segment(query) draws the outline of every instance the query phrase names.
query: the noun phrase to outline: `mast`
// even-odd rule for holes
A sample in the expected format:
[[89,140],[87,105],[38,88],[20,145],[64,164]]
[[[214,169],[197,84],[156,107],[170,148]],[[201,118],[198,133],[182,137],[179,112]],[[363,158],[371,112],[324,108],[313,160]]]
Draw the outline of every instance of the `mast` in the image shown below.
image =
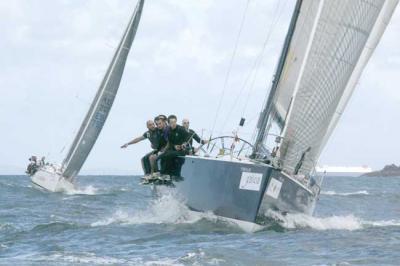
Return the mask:
[[255,154],[259,151],[265,138],[267,123],[268,125],[269,118],[270,112],[271,114],[273,100],[277,89],[282,72],[284,68],[290,45],[299,15],[302,3],[302,0],[297,0],[295,8],[289,26],[287,34],[285,38],[284,44],[277,67],[269,94],[265,105],[263,109],[260,114],[257,127],[258,127],[257,136],[254,145],[255,149],[252,154]]
[[144,3],[144,0],[139,1],[131,18],[107,71],[85,118],[81,125],[80,129],[73,142],[66,157],[63,162],[63,176],[67,178],[72,178],[77,175],[84,163],[95,143],[103,127],[111,108],[120,84],[129,52],[135,36],[139,24]]

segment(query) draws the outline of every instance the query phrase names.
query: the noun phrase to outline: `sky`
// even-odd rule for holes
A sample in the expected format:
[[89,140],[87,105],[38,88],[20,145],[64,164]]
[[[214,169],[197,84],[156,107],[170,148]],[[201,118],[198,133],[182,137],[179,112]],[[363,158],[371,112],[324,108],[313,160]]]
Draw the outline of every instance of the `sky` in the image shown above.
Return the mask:
[[[246,118],[246,124],[239,134],[242,138],[251,139],[259,112],[266,96],[295,2],[294,0],[213,0],[147,0],[139,27],[112,110],[98,139],[82,170],[81,174],[137,174],[141,172],[140,159],[151,147],[145,141],[122,150],[121,145],[145,132],[145,121],[159,114],[177,114],[178,120],[189,118],[193,129],[207,137],[216,120],[213,135],[232,134],[242,116]],[[61,163],[88,109],[136,4],[136,0],[37,0],[0,1],[0,129],[0,174],[22,174],[31,155],[45,155],[49,161]],[[400,164],[398,135],[400,128],[400,11],[398,7],[382,39],[364,72],[342,118],[322,154],[320,165],[353,166],[365,165],[378,169],[389,163]],[[244,14],[246,14],[239,40],[238,35]],[[259,67],[254,71],[254,64],[260,59]],[[218,105],[221,99],[221,107],[216,117]],[[236,44],[236,55],[231,59]]]

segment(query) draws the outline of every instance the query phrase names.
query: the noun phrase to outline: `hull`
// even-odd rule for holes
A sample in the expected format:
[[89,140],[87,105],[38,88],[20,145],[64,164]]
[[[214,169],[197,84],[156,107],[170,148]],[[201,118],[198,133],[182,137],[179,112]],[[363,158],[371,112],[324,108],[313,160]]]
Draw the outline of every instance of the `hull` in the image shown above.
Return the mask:
[[174,190],[191,210],[205,212],[211,212],[218,216],[241,221],[256,223],[259,217],[262,216],[270,210],[276,210],[282,212],[301,213],[312,214],[317,196],[319,192],[314,192],[299,182],[293,179],[267,164],[240,161],[236,160],[237,161],[191,156],[186,156],[181,171],[182,179],[174,181]]
[[63,177],[58,171],[51,167],[43,167],[38,170],[31,178],[32,183],[33,183],[38,186],[51,192],[55,192],[72,191],[74,188],[74,184],[70,181]]
[[266,214],[271,210],[286,213],[303,213],[309,215],[313,215],[320,188],[316,185],[312,187],[307,186],[295,179],[278,170],[273,170],[271,174],[268,186],[266,191],[264,194],[259,210],[259,215],[262,216]]

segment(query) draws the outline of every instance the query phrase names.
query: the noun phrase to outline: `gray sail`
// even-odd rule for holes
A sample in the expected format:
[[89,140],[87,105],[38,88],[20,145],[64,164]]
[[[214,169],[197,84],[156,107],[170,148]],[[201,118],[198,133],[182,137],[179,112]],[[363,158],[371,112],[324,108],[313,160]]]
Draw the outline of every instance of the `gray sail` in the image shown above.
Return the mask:
[[114,101],[124,70],[127,58],[139,24],[144,3],[144,0],[139,0],[134,12],[127,27],[106,73],[87,114],[74,140],[66,157],[63,162],[63,177],[70,178],[76,176],[79,172],[95,143],[102,129]]

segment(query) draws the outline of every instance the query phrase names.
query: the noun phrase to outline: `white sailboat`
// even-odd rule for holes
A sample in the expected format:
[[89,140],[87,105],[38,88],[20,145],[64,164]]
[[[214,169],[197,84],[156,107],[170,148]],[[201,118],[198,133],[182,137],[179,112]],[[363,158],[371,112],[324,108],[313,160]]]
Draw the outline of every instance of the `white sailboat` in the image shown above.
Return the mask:
[[120,84],[129,52],[137,31],[141,16],[144,4],[144,0],[139,0],[112,60],[86,116],[82,123],[78,132],[61,166],[51,165],[43,165],[30,177],[33,183],[49,191],[56,192],[66,190],[70,190],[74,188],[74,179],[78,174],[96,141],[102,129],[113,103]]

